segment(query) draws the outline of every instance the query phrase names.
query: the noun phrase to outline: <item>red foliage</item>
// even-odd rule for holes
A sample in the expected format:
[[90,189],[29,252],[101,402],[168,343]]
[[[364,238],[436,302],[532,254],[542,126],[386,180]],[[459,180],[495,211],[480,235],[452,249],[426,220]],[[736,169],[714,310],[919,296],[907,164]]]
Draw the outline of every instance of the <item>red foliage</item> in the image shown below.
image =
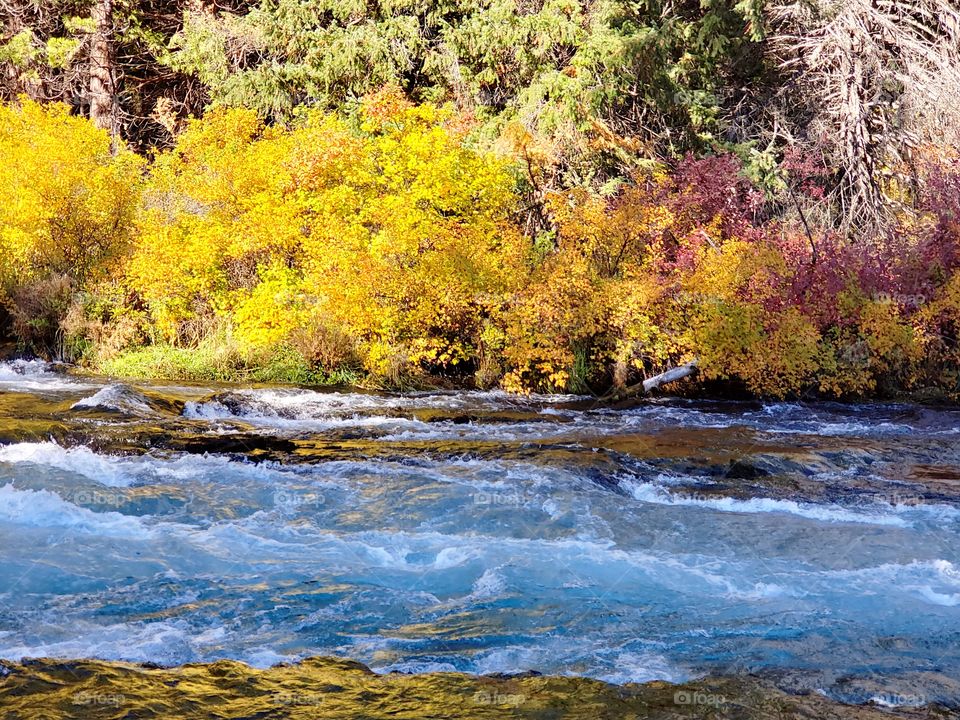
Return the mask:
[[735,237],[746,239],[755,234],[759,214],[764,204],[764,197],[741,173],[741,163],[733,154],[724,154],[700,158],[688,155],[678,164],[672,176],[673,186],[671,209],[679,218],[684,218],[690,232],[719,219],[721,230],[725,238]]
[[822,157],[796,147],[791,147],[785,151],[781,167],[787,172],[788,180],[793,188],[809,198],[816,200],[822,199],[826,193],[826,186],[831,173],[824,163]]

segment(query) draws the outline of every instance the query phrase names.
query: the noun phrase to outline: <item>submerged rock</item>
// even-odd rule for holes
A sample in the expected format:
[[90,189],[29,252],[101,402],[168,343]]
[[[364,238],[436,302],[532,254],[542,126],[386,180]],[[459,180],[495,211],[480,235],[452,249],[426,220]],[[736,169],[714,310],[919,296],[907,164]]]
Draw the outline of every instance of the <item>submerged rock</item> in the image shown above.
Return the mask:
[[526,673],[514,676],[473,676],[459,673],[401,674],[377,675],[359,662],[321,657],[259,670],[233,660],[171,668],[96,661],[25,660],[21,663],[0,662],[0,704],[5,718],[33,720],[138,718],[219,719],[382,718],[420,720],[428,718],[456,718],[464,720],[499,718],[618,720],[701,718],[719,720],[820,719],[880,720],[884,718],[955,718],[948,709],[936,706],[891,709],[880,704],[840,705],[818,694],[791,696],[754,677],[708,678],[684,684],[657,682],[619,686],[585,678],[540,676]]
[[137,417],[148,417],[163,413],[179,415],[183,408],[183,403],[166,398],[159,394],[145,391],[123,383],[116,383],[105,386],[92,395],[78,400],[71,406],[71,410],[92,413],[112,413]]

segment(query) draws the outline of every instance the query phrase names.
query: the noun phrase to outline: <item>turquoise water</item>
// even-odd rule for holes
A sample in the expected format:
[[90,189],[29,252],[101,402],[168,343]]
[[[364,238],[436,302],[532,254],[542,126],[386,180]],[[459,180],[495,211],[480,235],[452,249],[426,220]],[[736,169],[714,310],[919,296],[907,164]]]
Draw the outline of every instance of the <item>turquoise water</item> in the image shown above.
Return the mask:
[[901,405],[758,404],[657,401],[615,411],[576,397],[514,397],[499,393],[427,393],[399,396],[283,388],[132,386],[63,375],[43,363],[0,364],[0,657],[89,657],[174,664],[234,657],[260,667],[313,655],[341,655],[365,662],[379,672],[450,670],[588,675],[617,683],[749,672],[773,677],[786,689],[823,691],[838,699],[907,705],[960,700],[960,412]]

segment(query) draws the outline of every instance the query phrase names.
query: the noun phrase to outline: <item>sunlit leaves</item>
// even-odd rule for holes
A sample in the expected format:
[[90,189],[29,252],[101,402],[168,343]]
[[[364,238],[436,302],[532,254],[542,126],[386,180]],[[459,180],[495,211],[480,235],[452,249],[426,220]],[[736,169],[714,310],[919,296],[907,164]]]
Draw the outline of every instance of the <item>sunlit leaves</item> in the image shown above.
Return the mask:
[[212,337],[255,359],[277,352],[310,371],[365,373],[369,383],[402,386],[439,376],[517,391],[583,392],[630,384],[697,357],[702,381],[721,382],[767,398],[814,392],[842,398],[931,383],[956,386],[960,321],[960,242],[957,238],[956,170],[946,165],[928,175],[924,217],[903,224],[901,235],[866,252],[835,234],[814,234],[762,217],[757,193],[730,155],[684,160],[671,166],[652,164],[601,195],[584,189],[541,193],[544,230],[524,235],[522,183],[539,184],[548,165],[543,144],[518,125],[495,154],[471,144],[472,114],[411,101],[392,87],[361,99],[354,114],[299,113],[287,124],[268,125],[252,110],[220,108],[189,124],[174,147],[147,164],[62,107],[28,103],[0,108],[0,279],[8,308],[13,294],[26,299],[34,282],[54,288],[90,341],[116,352],[149,340],[182,347],[210,347]]
[[115,261],[126,248],[138,202],[142,160],[123,148],[112,154],[110,137],[82,118],[71,116],[66,105],[54,104],[42,106],[24,98],[17,104],[0,106],[0,281],[4,289],[55,273],[81,280],[109,271],[108,263]]
[[[182,336],[181,327],[199,313],[216,314],[236,325],[238,337],[255,348],[286,342],[309,315],[341,330],[366,348],[369,371],[383,373],[385,364],[445,369],[472,361],[484,322],[501,297],[522,281],[526,243],[508,218],[515,204],[512,175],[504,161],[463,147],[452,112],[405,102],[396,92],[385,92],[365,101],[360,131],[341,120],[315,111],[290,128],[264,128],[253,113],[240,110],[216,112],[190,126],[173,150],[159,157],[147,189],[141,241],[127,268],[131,284],[150,304],[171,340]],[[175,269],[177,282],[168,282],[171,268]]]

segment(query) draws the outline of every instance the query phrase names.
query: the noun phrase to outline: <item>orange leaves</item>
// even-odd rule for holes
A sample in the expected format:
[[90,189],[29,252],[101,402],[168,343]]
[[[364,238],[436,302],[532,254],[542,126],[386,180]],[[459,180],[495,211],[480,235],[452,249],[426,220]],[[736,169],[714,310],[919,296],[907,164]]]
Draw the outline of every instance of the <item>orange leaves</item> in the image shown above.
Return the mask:
[[506,388],[515,391],[530,390],[567,391],[578,347],[589,344],[600,331],[603,318],[602,298],[594,281],[592,270],[585,259],[558,255],[549,259],[534,279],[518,296],[505,315],[506,345],[503,353],[511,370],[504,382]]
[[654,318],[656,303],[663,294],[660,280],[649,267],[650,248],[657,247],[674,220],[671,212],[657,202],[655,190],[648,186],[628,188],[610,201],[581,189],[549,195],[546,205],[557,227],[557,245],[505,316],[507,335],[505,355],[512,370],[506,381],[510,389],[529,388],[556,391],[584,389],[592,382],[602,386],[613,363],[641,372],[647,363],[656,364],[666,359],[665,344],[669,341]]
[[675,218],[671,210],[660,203],[655,179],[641,180],[640,184],[624,188],[614,200],[607,200],[581,189],[551,194],[547,200],[547,207],[558,228],[561,248],[567,251],[578,252],[589,258],[598,273],[604,277],[615,278],[634,271],[648,256],[650,248],[658,246],[664,236],[674,225]]
[[400,88],[395,85],[387,85],[378,91],[367,95],[362,101],[361,108],[364,121],[363,130],[370,132],[376,132],[384,130],[388,125],[401,122],[416,106],[408,100]]

